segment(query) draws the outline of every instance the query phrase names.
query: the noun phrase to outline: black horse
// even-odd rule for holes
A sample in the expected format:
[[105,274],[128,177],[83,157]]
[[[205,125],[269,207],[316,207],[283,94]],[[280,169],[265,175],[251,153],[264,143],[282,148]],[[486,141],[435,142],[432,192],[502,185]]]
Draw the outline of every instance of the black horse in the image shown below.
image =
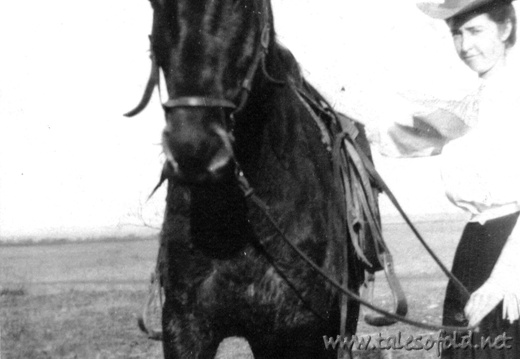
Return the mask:
[[[363,280],[363,267],[348,238],[345,201],[342,185],[334,171],[334,162],[327,136],[310,105],[302,100],[305,94],[319,100],[319,95],[304,81],[293,55],[275,41],[271,6],[268,0],[151,0],[154,12],[151,45],[153,68],[149,86],[141,104],[130,115],[137,113],[145,106],[162,70],[166,83],[168,100],[164,105],[166,124],[162,137],[167,160],[162,176],[168,180],[165,218],[161,235],[160,277],[165,294],[162,322],[165,358],[213,358],[220,342],[228,336],[246,337],[256,358],[334,358],[338,353],[324,348],[323,337],[340,335],[342,296],[285,244],[265,213],[273,217],[284,234],[334,279],[357,292]],[[355,334],[360,304],[349,300],[346,306],[345,334]],[[248,198],[252,188],[268,207],[254,206]],[[362,130],[358,138],[367,144]]]

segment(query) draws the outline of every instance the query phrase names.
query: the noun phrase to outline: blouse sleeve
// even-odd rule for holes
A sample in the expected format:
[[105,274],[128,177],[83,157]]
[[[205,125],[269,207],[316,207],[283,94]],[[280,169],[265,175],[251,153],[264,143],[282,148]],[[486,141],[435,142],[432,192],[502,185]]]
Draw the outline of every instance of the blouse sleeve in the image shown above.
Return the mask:
[[445,142],[441,135],[432,129],[417,128],[417,127],[395,123],[388,126],[382,127],[368,127],[367,131],[369,140],[377,149],[382,155],[390,157],[418,157],[431,156],[439,154]]
[[478,96],[472,94],[459,101],[424,101],[422,105],[426,110],[412,114],[411,119],[402,123],[393,123],[369,127],[369,138],[382,155],[393,157],[418,157],[439,155],[446,143],[465,134],[475,124],[478,117]]

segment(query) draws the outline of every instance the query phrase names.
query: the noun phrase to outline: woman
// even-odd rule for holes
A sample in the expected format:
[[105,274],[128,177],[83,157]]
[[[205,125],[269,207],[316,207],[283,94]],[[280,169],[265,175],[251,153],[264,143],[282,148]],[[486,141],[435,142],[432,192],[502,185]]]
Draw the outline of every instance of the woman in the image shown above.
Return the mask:
[[[440,110],[414,117],[413,125],[393,125],[380,134],[378,142],[383,152],[404,156],[416,156],[442,154],[442,175],[448,199],[471,214],[470,222],[466,225],[455,255],[452,272],[472,294],[468,301],[450,281],[448,285],[444,306],[443,321],[445,325],[478,327],[479,331],[473,334],[473,348],[444,350],[443,358],[520,358],[520,326],[518,322],[520,307],[520,225],[517,221],[520,211],[520,94],[517,88],[520,83],[519,65],[510,60],[510,52],[516,40],[516,21],[515,12],[510,0],[447,0],[443,3],[423,3],[418,5],[423,12],[434,18],[445,20],[452,34],[456,51],[462,61],[480,77],[482,83],[477,93],[465,99],[462,110]],[[499,343],[503,350],[474,347],[482,345],[481,338],[490,337],[492,344],[497,336],[504,335],[507,340]]]

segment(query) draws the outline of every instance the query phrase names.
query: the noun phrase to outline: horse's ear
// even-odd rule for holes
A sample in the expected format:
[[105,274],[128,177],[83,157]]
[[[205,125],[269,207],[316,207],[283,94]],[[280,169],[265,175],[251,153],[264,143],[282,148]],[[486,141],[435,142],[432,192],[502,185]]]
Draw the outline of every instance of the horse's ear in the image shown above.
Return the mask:
[[158,7],[164,7],[165,3],[164,5],[164,0],[149,0],[149,1],[154,9],[156,9]]

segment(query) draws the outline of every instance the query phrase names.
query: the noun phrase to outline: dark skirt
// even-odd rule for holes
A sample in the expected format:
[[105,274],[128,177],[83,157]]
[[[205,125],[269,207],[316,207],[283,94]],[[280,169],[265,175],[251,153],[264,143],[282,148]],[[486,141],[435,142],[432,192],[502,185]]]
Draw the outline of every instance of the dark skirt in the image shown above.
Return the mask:
[[[489,277],[502,250],[517,221],[519,212],[492,220],[483,224],[471,222],[466,225],[455,254],[452,272],[471,293],[478,289]],[[463,335],[472,340],[472,345],[463,345],[467,348],[451,348],[443,351],[442,358],[473,359],[506,359],[520,359],[520,323],[516,321],[510,324],[508,320],[502,319],[502,303],[496,308],[485,317],[480,325],[480,332],[475,332],[470,336],[466,333],[458,333],[459,341]],[[467,326],[468,323],[464,316],[464,309],[467,299],[459,291],[454,284],[450,281],[447,288],[444,305],[443,324],[453,326]],[[487,337],[489,343],[497,344],[495,348],[491,348],[488,344],[484,350],[481,347]],[[446,335],[453,336],[453,332]],[[474,346],[479,346],[478,350]]]

